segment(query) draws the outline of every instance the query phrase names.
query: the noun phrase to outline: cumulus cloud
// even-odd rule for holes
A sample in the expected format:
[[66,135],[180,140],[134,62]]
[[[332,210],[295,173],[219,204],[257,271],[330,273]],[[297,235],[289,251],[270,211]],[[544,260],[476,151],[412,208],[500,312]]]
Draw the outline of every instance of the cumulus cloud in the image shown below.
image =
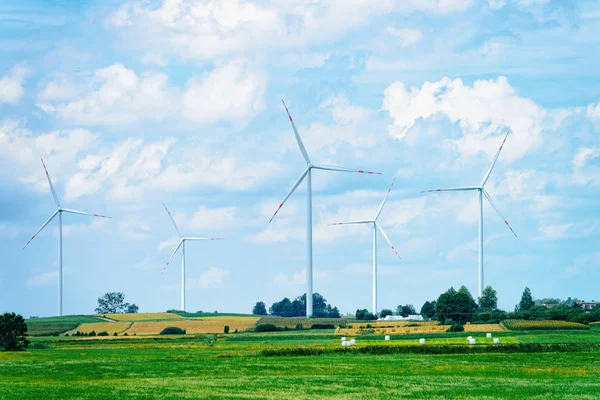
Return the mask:
[[35,288],[49,286],[56,284],[58,277],[58,271],[53,271],[51,272],[46,272],[35,275],[29,276],[27,280],[27,284],[28,288]]
[[[207,124],[222,121],[236,121],[248,119],[260,110],[266,82],[266,75],[260,71],[250,68],[244,60],[236,60],[218,66],[202,75],[190,79],[184,87],[169,85],[167,74],[153,72],[138,73],[118,63],[95,71],[93,78],[82,82],[73,82],[61,76],[46,83],[38,95],[38,108],[47,113],[68,121],[84,125],[126,125],[144,121],[161,121],[167,118],[183,119],[184,121]],[[159,56],[146,55],[142,61],[149,63],[162,64]]]
[[6,75],[0,78],[0,103],[5,103],[13,105],[18,104],[23,97],[25,92],[23,85],[30,74],[29,68],[23,63],[17,63],[10,69]]
[[422,37],[422,33],[421,30],[413,28],[398,28],[390,26],[386,28],[386,32],[397,39],[399,44],[403,47],[408,47],[420,41]]
[[165,0],[157,5],[139,1],[135,1],[124,4],[107,19],[108,25],[127,33],[129,38],[133,37],[136,46],[158,48],[174,53],[184,58],[208,59],[258,50],[294,48],[333,41],[347,33],[368,24],[374,17],[389,13],[407,14],[417,11],[432,13],[447,13],[465,11],[471,4],[472,0],[384,0],[374,2],[370,0],[357,0],[317,2],[310,0],[301,0],[281,2],[270,1],[258,3],[242,0],[219,1],[213,0]]
[[504,76],[500,76],[497,80],[478,80],[471,86],[466,85],[459,79],[444,78],[437,82],[425,82],[421,88],[407,89],[402,82],[396,82],[385,89],[382,108],[388,111],[393,123],[389,128],[389,134],[398,139],[404,139],[407,133],[417,121],[442,116],[459,125],[465,135],[451,143],[462,155],[471,156],[483,152],[491,157],[498,150],[499,136],[507,130],[512,132],[510,149],[503,152],[503,158],[508,161],[516,160],[541,143],[541,133],[546,112],[531,100],[519,96]]
[[199,279],[189,279],[186,281],[187,287],[190,290],[199,288],[203,289],[210,288],[222,285],[227,279],[230,274],[230,271],[225,269],[214,267],[212,267],[200,275]]

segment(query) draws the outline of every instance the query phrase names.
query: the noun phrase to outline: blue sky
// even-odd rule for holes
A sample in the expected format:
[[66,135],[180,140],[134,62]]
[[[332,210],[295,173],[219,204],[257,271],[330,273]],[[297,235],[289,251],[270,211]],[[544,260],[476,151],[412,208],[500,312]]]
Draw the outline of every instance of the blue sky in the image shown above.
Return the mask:
[[47,317],[56,313],[57,225],[54,221],[22,252],[23,245],[53,211],[54,205],[39,158],[43,156],[63,206],[112,216],[110,221],[66,214],[64,246],[64,314],[91,313],[100,294],[120,290],[144,312],[179,308],[180,257],[160,274],[175,244],[176,233],[161,205],[165,201],[185,235],[225,237],[223,242],[195,242],[187,245],[187,309],[248,312],[258,299],[268,303],[305,291],[305,187],[303,183],[270,225],[269,219],[305,166],[280,100],[285,98],[313,161],[379,171],[381,176],[314,171],[313,188],[315,289],[344,312],[371,307],[371,231],[366,227],[327,227],[329,223],[373,216],[394,174],[399,178],[379,220],[402,257],[399,262],[383,240],[379,240],[379,308],[432,300],[451,285],[477,290],[477,198],[475,193],[421,194],[422,189],[478,184],[507,130],[512,131],[486,187],[519,236],[516,240],[490,206],[485,204],[485,283],[497,289],[501,308],[513,309],[526,285],[539,297],[598,299],[600,215],[600,124],[599,33],[600,6],[595,1],[488,0],[369,1],[319,2],[303,0],[276,2],[166,0],[122,2],[0,2],[0,253],[0,310]]

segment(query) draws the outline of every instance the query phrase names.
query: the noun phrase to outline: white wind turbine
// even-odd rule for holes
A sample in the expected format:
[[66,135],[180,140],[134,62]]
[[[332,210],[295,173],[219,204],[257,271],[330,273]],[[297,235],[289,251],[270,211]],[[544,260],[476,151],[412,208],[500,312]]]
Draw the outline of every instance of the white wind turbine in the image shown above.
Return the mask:
[[491,197],[484,188],[503,147],[507,138],[509,133],[507,132],[503,141],[486,172],[479,186],[474,186],[427,190],[420,193],[431,192],[456,191],[478,191],[479,205],[479,232],[478,255],[479,259],[478,270],[478,297],[482,296],[484,282],[483,263],[483,201],[482,196],[485,196],[489,202],[504,222],[514,235],[516,237],[518,237],[504,216],[500,212],[498,208],[492,200]]
[[185,242],[188,241],[220,240],[225,240],[222,238],[211,238],[189,237],[183,237],[176,224],[171,214],[163,202],[163,205],[180,237],[180,241],[160,274],[164,273],[170,262],[181,246],[182,250],[182,255],[181,288],[181,311],[185,311]]
[[316,165],[312,164],[292,118],[283,100],[282,100],[293,129],[299,148],[307,164],[306,167],[288,194],[279,206],[277,210],[271,218],[269,222],[270,223],[288,199],[304,179],[307,178],[307,223],[306,227],[307,245],[307,282],[306,305],[306,315],[308,319],[312,316],[313,308],[313,273],[312,240],[312,190],[311,175],[312,169],[317,169],[321,170],[347,172],[351,172],[373,174],[380,174],[382,173],[361,170],[357,170],[328,165]]
[[375,316],[377,312],[377,229],[378,229],[391,247],[395,254],[400,258],[395,248],[392,244],[382,227],[377,222],[379,216],[390,193],[396,179],[395,176],[388,190],[373,219],[372,220],[368,220],[345,222],[330,224],[327,226],[339,225],[362,224],[372,224],[373,232],[373,259],[372,282],[372,312]]
[[23,251],[35,237],[58,215],[59,227],[58,263],[58,316],[62,316],[62,290],[63,270],[62,263],[63,259],[62,254],[62,213],[64,212],[68,213],[86,215],[104,218],[111,218],[102,215],[89,213],[75,210],[62,208],[60,205],[58,197],[52,183],[45,165],[42,158],[42,162],[53,197],[57,207],[57,209],[31,238],[23,248]]

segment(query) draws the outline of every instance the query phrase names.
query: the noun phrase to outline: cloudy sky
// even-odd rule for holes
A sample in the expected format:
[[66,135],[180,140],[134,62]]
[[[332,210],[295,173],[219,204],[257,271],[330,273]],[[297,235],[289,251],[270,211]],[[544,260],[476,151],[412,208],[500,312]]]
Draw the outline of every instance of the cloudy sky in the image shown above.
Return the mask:
[[24,250],[20,249],[56,208],[39,157],[43,157],[64,207],[112,216],[110,220],[67,214],[64,218],[64,314],[92,313],[97,297],[108,291],[121,291],[144,312],[180,307],[180,256],[160,275],[178,239],[161,203],[166,202],[184,235],[225,237],[225,242],[193,242],[187,246],[188,310],[249,312],[255,300],[272,301],[302,294],[305,289],[305,184],[301,185],[270,225],[268,221],[305,166],[280,99],[285,98],[313,162],[380,171],[382,176],[318,171],[313,172],[314,256],[314,289],[345,312],[371,307],[371,232],[368,227],[328,227],[327,223],[372,217],[395,174],[398,179],[379,220],[402,257],[399,261],[380,237],[380,308],[432,300],[451,285],[477,291],[477,193],[421,194],[422,189],[479,184],[506,131],[511,132],[486,188],[519,236],[515,239],[489,204],[485,204],[485,282],[497,289],[501,308],[512,309],[526,285],[536,297],[598,298],[600,275],[600,79],[600,6],[596,1],[490,0],[404,0],[286,1],[204,0],[43,2],[1,3],[0,9],[0,310],[47,317],[56,313],[58,221],[54,221]]

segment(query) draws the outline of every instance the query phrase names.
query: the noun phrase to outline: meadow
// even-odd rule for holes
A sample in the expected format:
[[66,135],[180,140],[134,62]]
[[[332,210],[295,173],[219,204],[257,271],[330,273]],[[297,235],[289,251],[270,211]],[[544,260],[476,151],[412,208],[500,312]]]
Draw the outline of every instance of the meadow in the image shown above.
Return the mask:
[[[167,337],[158,335],[98,338],[48,337],[32,337],[35,348],[22,352],[0,353],[0,399],[37,398],[135,399],[152,398],[259,398],[263,399],[296,398],[333,398],[356,399],[422,398],[433,399],[456,398],[598,399],[600,395],[600,325],[587,330],[514,332],[508,331],[493,333],[508,351],[476,352],[471,348],[483,349],[495,346],[483,333],[431,333],[423,335],[398,334],[385,341],[382,335],[357,336],[357,345],[341,352],[340,337],[334,330],[290,330],[281,332],[192,335]],[[322,349],[321,355],[302,355],[298,348]],[[466,338],[469,334],[477,339],[477,345],[467,347]],[[421,348],[420,352],[436,351],[442,354],[413,354],[411,348]],[[386,350],[402,347],[402,352],[383,354]],[[418,347],[419,337],[426,337],[427,345]],[[452,353],[465,347],[469,353]],[[278,356],[268,356],[273,351],[281,352]]]

